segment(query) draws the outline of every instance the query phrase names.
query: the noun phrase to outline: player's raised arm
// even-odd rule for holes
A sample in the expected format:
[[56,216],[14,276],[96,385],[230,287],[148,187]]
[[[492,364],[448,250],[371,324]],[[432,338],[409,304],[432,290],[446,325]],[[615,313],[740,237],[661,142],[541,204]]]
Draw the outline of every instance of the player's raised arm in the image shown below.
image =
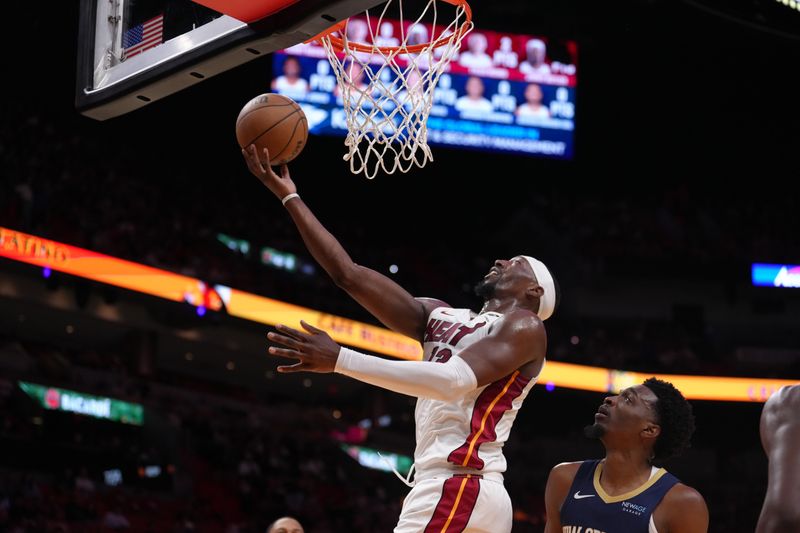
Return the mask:
[[[344,290],[375,317],[391,329],[421,341],[428,314],[433,309],[443,304],[437,300],[417,299],[399,285],[387,277],[373,270],[354,263],[335,237],[324,227],[300,198],[286,166],[281,166],[281,176],[277,175],[269,165],[262,164],[255,149],[252,145],[242,151],[250,171],[284,203],[301,235],[306,246],[312,255],[337,285]],[[265,149],[264,159],[269,160]]]

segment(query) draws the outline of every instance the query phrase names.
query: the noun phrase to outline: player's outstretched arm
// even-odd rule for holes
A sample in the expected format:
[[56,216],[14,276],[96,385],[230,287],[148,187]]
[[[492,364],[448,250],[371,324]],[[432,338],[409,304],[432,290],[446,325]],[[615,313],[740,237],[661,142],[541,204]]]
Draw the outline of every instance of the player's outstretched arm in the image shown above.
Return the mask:
[[538,359],[543,362],[546,344],[544,328],[540,320],[529,311],[520,310],[510,313],[496,322],[488,335],[460,353],[442,362],[420,361],[392,361],[342,348],[323,331],[302,322],[303,332],[279,324],[278,331],[269,333],[267,338],[285,348],[269,347],[270,354],[297,360],[296,364],[278,367],[279,372],[336,372],[393,391],[418,397],[449,401],[456,399],[476,388],[504,378],[527,363]]
[[[397,283],[373,270],[356,264],[332,234],[326,230],[299,196],[284,199],[298,192],[286,165],[281,166],[281,176],[277,175],[269,165],[263,165],[256,151],[256,147],[252,145],[242,151],[250,171],[279,198],[283,200],[306,246],[312,255],[338,286],[344,290],[375,317],[392,330],[418,340],[422,340],[425,324],[431,311],[444,303],[430,299],[416,299]],[[268,152],[264,150],[264,159],[268,160]]]
[[296,364],[279,366],[279,372],[288,373],[305,371],[323,373],[338,372],[363,382],[396,392],[416,397],[447,401],[459,399],[468,392],[477,388],[477,380],[469,365],[456,355],[444,363],[424,361],[396,361],[363,354],[341,347],[331,339],[327,333],[302,321],[303,332],[281,325],[277,326],[278,332],[271,332],[268,336],[270,340],[285,347],[269,347],[270,354],[297,360]]

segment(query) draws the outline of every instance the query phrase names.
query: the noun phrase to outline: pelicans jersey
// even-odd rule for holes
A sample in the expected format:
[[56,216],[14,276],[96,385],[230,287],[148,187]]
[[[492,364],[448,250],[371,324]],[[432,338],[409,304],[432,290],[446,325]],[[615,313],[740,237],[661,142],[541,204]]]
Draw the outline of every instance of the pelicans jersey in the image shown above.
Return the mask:
[[609,496],[599,484],[603,466],[602,461],[583,461],[578,469],[567,497],[562,505],[560,513],[562,528],[562,533],[657,533],[652,516],[655,509],[669,490],[680,481],[674,476],[663,469],[653,468],[650,479],[637,489],[621,495]]
[[[402,515],[394,533],[447,532],[482,532],[501,533],[510,531],[512,519],[511,502],[502,484],[506,463],[502,450],[519,409],[536,380],[526,377],[517,371],[468,393],[462,398],[448,402],[422,398],[417,399],[416,415],[415,485],[404,502]],[[428,318],[423,341],[424,360],[443,363],[486,336],[494,322],[501,318],[501,314],[490,312],[474,315],[469,309],[435,308]]]

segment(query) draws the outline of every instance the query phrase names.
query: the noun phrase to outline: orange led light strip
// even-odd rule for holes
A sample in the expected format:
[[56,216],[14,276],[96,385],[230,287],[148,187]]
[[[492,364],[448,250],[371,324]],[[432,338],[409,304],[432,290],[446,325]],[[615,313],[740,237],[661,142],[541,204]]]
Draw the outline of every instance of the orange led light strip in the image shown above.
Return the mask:
[[197,307],[201,306],[213,311],[225,310],[229,315],[269,325],[283,324],[299,327],[300,319],[329,332],[333,339],[344,344],[405,359],[422,359],[422,350],[417,341],[386,329],[219,285],[212,286],[198,279],[147,266],[0,227],[0,256],[65,273],[178,302],[185,302]]
[[[386,329],[219,285],[211,286],[198,279],[147,266],[0,227],[0,256],[123,288],[216,311],[223,311],[232,316],[268,325],[284,324],[298,327],[301,319],[326,331],[339,343],[403,359],[418,360],[422,358],[422,350],[418,342]],[[795,384],[799,381],[764,378],[743,378],[641,373],[549,361],[539,378],[539,384],[606,393],[613,393],[653,376],[672,382],[687,398],[699,400],[763,402],[782,386]]]

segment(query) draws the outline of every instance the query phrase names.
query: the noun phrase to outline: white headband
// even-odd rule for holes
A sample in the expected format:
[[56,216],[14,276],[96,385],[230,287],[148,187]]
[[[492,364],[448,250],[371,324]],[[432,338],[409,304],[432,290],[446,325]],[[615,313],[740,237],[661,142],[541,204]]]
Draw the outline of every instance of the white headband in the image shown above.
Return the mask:
[[538,314],[539,318],[544,321],[551,317],[555,309],[556,299],[556,291],[554,279],[548,268],[541,261],[529,256],[521,256],[527,260],[532,269],[539,284],[543,288],[544,292],[540,299]]

